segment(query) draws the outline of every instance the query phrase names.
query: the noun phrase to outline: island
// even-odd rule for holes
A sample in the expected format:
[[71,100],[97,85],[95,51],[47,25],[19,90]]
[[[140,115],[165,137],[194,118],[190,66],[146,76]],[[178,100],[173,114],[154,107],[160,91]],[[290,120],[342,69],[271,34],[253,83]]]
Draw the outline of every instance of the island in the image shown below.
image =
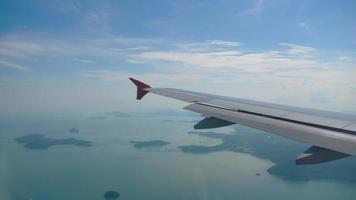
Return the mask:
[[22,144],[27,148],[34,149],[46,149],[52,146],[57,145],[69,145],[82,146],[86,147],[91,146],[92,142],[83,140],[79,140],[74,138],[67,138],[61,139],[49,138],[47,137],[43,134],[30,134],[20,137],[14,138],[14,139],[17,143]]
[[80,131],[80,130],[76,128],[72,128],[68,130],[68,132],[73,133],[79,133]]
[[118,192],[114,191],[108,191],[104,194],[104,198],[107,200],[114,200],[119,198],[120,196],[120,194]]
[[252,151],[251,147],[250,146],[243,143],[242,144],[243,140],[240,140],[238,136],[234,135],[229,135],[221,133],[209,132],[200,132],[190,131],[192,132],[188,132],[188,134],[194,134],[206,137],[223,140],[222,141],[222,143],[217,145],[212,146],[192,145],[188,145],[178,146],[178,148],[182,151],[186,153],[199,154],[214,152],[221,151],[230,151],[248,153]]
[[171,143],[166,141],[160,140],[153,140],[151,141],[130,141],[131,144],[136,148],[138,148],[153,147],[158,146],[164,146],[169,144]]
[[[326,180],[346,181],[356,183],[356,171],[354,167],[356,164],[356,160],[354,157],[350,157],[330,162],[313,165],[295,165],[295,158],[309,148],[308,145],[284,138],[277,135],[267,133],[259,130],[237,125],[234,131],[229,134],[214,132],[206,132],[194,131],[187,133],[190,134],[222,140],[220,144],[210,146],[196,145],[189,145],[179,146],[180,150],[185,153],[196,154],[205,154],[214,152],[229,151],[241,153],[246,153],[259,158],[269,160],[275,164],[265,171],[270,174],[286,180],[293,181]],[[259,172],[255,176],[262,176],[263,173]]]

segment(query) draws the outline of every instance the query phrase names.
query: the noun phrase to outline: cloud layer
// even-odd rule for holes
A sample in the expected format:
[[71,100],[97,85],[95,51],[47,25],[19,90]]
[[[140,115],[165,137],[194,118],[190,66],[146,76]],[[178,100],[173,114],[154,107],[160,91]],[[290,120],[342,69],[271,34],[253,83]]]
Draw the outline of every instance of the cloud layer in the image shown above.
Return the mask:
[[[126,91],[130,84],[127,78],[132,76],[148,82],[153,85],[175,87],[248,98],[309,107],[326,108],[342,111],[356,109],[352,99],[356,98],[356,69],[355,60],[351,58],[350,54],[345,54],[321,51],[316,48],[304,45],[281,42],[275,44],[274,48],[264,49],[254,49],[245,44],[238,41],[213,40],[189,42],[159,39],[116,37],[62,39],[32,35],[26,37],[15,35],[10,35],[1,39],[0,63],[1,67],[27,74],[42,83],[38,74],[43,74],[46,68],[50,68],[46,76],[51,77],[57,72],[72,78],[78,85],[73,84],[72,88],[81,87],[81,81],[94,85],[89,93],[95,94],[99,82],[106,84],[114,84],[118,91]],[[129,96],[124,96],[120,99],[128,105],[132,104]],[[4,75],[0,81],[8,85],[10,83],[4,80],[15,78]],[[78,103],[86,100],[78,97]],[[17,88],[20,93],[24,88]],[[108,93],[113,92],[103,88]],[[24,94],[19,94],[22,99]],[[46,98],[54,98],[52,95]],[[12,98],[8,98],[9,103]]]

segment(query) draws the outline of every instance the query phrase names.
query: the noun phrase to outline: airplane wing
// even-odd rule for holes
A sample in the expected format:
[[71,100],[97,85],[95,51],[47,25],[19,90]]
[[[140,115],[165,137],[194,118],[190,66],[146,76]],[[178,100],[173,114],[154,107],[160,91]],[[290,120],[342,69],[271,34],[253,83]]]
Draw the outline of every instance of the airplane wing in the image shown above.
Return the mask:
[[296,159],[296,164],[313,164],[325,162],[342,158],[352,155],[356,155],[356,116],[339,113],[294,107],[250,100],[222,96],[202,93],[170,88],[155,88],[135,79],[129,78],[137,87],[137,99],[142,99],[147,93],[151,93],[168,97],[190,103],[184,109],[202,114],[205,118],[196,124],[193,128],[198,129],[216,128],[230,125],[235,123],[258,129],[312,145],[312,147],[307,150]]

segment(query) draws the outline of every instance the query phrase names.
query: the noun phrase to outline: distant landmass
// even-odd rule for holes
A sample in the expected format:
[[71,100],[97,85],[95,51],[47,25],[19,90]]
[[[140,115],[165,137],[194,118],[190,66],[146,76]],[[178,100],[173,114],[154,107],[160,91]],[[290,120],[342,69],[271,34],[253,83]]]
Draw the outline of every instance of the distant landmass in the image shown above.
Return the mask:
[[117,117],[130,117],[131,115],[130,114],[119,111],[109,111],[111,112],[106,112],[107,115]]
[[93,120],[102,120],[112,117],[122,118],[131,117],[131,114],[122,112],[120,111],[108,111],[110,112],[106,112],[98,114],[93,116],[89,116],[88,119]]
[[176,122],[181,123],[193,123],[196,121],[194,120],[173,120],[165,119],[161,121],[164,122],[169,122],[178,123]]
[[72,128],[68,130],[68,132],[73,133],[79,133],[80,131],[80,130],[76,128]]
[[90,141],[80,140],[73,138],[58,139],[50,138],[46,137],[44,134],[31,134],[20,137],[14,138],[14,140],[20,144],[23,144],[26,148],[35,149],[45,149],[50,147],[54,145],[69,145],[84,146],[86,147],[91,146],[92,143]]
[[267,170],[268,173],[291,181],[305,181],[317,179],[324,180],[335,180],[352,182],[356,184],[356,172],[355,168],[356,164],[356,160],[353,156],[335,161],[313,165],[295,165],[295,159],[309,147],[304,144],[278,136],[242,126],[237,126],[235,134],[227,134],[211,132],[189,132],[189,134],[196,134],[204,137],[208,137],[217,139],[221,139],[222,143],[214,146],[188,145],[177,147],[186,153],[200,154],[204,154],[212,152],[225,151],[230,151],[250,154],[256,157],[272,161],[272,162],[276,164]]
[[131,145],[132,143],[134,147],[137,148],[153,147],[158,146],[164,146],[169,144],[171,143],[166,141],[160,140],[153,140],[151,141],[130,141]]
[[95,120],[99,120],[106,119],[106,117],[104,116],[92,116],[88,117],[88,119]]

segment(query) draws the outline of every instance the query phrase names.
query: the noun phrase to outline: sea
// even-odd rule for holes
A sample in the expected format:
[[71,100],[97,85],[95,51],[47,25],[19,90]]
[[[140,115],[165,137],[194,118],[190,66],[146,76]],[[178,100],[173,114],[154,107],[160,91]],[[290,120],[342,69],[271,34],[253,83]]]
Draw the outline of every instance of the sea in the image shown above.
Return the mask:
[[[237,125],[209,130],[194,130],[193,126],[200,119],[199,115],[182,114],[132,113],[119,114],[107,113],[97,113],[90,115],[43,115],[0,119],[0,200],[103,200],[105,192],[113,190],[120,194],[118,199],[137,200],[214,200],[297,199],[329,200],[356,199],[356,157],[351,157],[329,163],[306,166],[295,166],[294,161],[298,154],[307,149],[307,145],[279,137],[269,133]],[[30,134],[43,134],[50,138],[74,138],[93,142],[91,146],[57,145],[42,149],[32,149],[18,143],[13,139]],[[167,145],[136,148],[130,141],[152,141],[159,140],[170,142]],[[182,151],[182,146],[191,146],[191,152]],[[208,151],[193,151],[200,147],[206,147]],[[79,129],[78,133],[68,132],[72,128]]]

